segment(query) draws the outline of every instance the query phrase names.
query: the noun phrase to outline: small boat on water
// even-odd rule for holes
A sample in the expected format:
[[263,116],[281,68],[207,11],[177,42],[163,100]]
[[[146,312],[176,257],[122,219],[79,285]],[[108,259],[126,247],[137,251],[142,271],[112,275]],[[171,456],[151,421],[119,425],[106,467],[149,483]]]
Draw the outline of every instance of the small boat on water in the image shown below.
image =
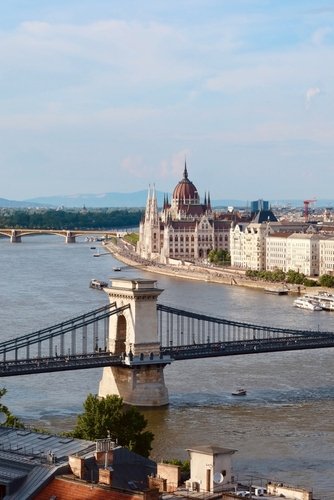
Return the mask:
[[117,272],[117,271],[121,271],[121,267],[113,267],[113,270]]
[[295,299],[292,306],[296,307],[313,311],[320,311],[323,309],[320,304],[316,301],[308,298],[302,297]]
[[288,293],[288,289],[286,288],[266,288],[265,291],[265,293],[277,295],[287,295]]
[[247,394],[247,393],[246,389],[242,388],[238,388],[236,391],[232,392],[232,396],[246,396]]
[[99,290],[104,290],[102,289],[108,286],[108,284],[107,282],[95,279],[92,279],[90,282],[90,288],[98,289]]

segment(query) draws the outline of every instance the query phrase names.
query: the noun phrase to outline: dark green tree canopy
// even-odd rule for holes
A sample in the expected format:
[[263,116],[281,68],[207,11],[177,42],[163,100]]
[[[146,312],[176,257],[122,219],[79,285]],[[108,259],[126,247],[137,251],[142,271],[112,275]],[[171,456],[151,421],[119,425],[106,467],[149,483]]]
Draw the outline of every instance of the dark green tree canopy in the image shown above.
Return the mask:
[[[6,418],[6,420],[1,424],[8,427],[15,427],[22,428],[24,427],[22,423],[20,422],[18,418],[13,415],[12,415],[7,406],[3,405],[0,401],[0,413],[2,413]],[[0,399],[7,393],[7,389],[3,388],[1,389],[0,390]]]
[[124,404],[122,398],[113,395],[100,398],[97,395],[89,394],[84,404],[84,412],[78,416],[76,426],[71,435],[76,438],[91,440],[101,439],[109,437],[116,441],[119,445],[127,447],[132,451],[146,457],[148,457],[152,448],[151,446],[154,436],[151,432],[145,430],[147,426],[147,421],[143,415],[134,407],[127,408]]

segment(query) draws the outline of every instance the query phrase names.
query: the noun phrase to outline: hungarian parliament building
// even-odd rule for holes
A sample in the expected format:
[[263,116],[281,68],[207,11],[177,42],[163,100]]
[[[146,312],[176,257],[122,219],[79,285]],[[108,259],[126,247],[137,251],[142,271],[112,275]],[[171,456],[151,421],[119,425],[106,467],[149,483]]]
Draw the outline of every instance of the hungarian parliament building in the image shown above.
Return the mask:
[[317,276],[325,274],[334,274],[334,227],[332,223],[315,223],[317,222],[278,220],[267,204],[261,200],[252,203],[252,210],[245,216],[232,209],[224,212],[211,208],[210,193],[205,194],[203,204],[194,184],[190,181],[186,164],[185,164],[183,176],[174,189],[171,200],[165,195],[162,208],[159,212],[155,188],[149,188],[145,212],[139,228],[138,254],[143,258],[163,264],[177,264],[182,265],[187,263],[206,262],[211,250],[227,250],[231,256],[231,268],[243,270],[251,269],[273,271],[279,269],[284,271],[293,270],[309,276]]
[[231,222],[231,214],[220,214],[212,209],[210,199],[210,193],[205,196],[202,204],[196,187],[188,178],[187,166],[185,165],[182,178],[173,191],[171,202],[166,195],[161,212],[158,209],[155,188],[149,189],[144,218],[140,224],[139,233],[138,253],[144,258],[158,261],[162,263],[169,263],[173,260],[185,260],[196,261],[206,259],[210,251],[223,249],[229,251],[229,245]]

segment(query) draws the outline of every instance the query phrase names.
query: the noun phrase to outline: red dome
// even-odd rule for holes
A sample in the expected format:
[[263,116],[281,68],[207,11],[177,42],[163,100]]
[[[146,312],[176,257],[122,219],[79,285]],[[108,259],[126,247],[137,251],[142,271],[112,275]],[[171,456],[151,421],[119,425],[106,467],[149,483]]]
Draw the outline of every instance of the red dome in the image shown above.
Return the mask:
[[197,189],[193,183],[188,179],[188,174],[186,164],[185,166],[183,176],[183,178],[176,186],[173,192],[173,200],[183,204],[192,204],[196,203],[196,204],[200,202],[200,200]]

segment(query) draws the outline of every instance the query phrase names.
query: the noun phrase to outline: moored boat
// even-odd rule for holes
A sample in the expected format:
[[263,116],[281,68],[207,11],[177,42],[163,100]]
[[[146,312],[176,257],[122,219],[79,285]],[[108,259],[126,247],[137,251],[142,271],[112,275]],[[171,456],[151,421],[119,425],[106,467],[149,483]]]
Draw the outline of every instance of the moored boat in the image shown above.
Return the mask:
[[265,288],[265,292],[269,294],[280,295],[287,295],[288,293],[288,289],[286,288]]
[[305,298],[311,300],[319,305],[323,310],[330,311],[334,311],[334,294],[331,294],[327,292],[318,292],[318,294],[308,294],[303,297]]
[[295,299],[293,303],[293,306],[298,308],[310,310],[315,311],[320,311],[323,309],[320,304],[316,301],[306,297],[300,297],[296,299]]

